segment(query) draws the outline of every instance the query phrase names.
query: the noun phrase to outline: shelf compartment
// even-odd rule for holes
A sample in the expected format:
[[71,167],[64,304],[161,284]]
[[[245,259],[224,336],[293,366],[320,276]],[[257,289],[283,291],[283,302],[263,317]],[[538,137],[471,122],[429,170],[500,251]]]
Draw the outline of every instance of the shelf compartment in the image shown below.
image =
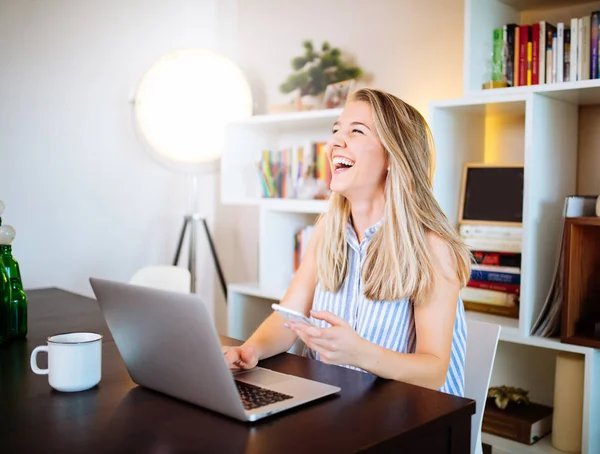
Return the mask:
[[333,124],[339,116],[341,110],[337,109],[320,110],[270,115],[262,115],[251,117],[245,120],[228,125],[225,135],[225,140],[221,162],[221,167],[226,169],[227,178],[221,179],[221,199],[224,204],[240,204],[255,205],[261,203],[262,195],[259,173],[256,164],[260,159],[262,152],[266,150],[280,150],[287,147],[307,147],[316,142],[324,142],[330,138]]
[[575,217],[565,219],[565,253],[564,298],[562,316],[562,341],[569,343],[597,348],[600,348],[600,217]]
[[[521,25],[530,24],[546,20],[554,25],[559,22],[564,22],[566,26],[570,26],[570,18],[588,15],[593,11],[600,9],[599,1],[535,0],[467,0],[465,4],[466,10],[464,53],[465,51],[464,93],[472,96],[485,95],[489,92],[502,92],[507,95],[517,93],[545,91],[550,96],[556,95],[571,102],[586,104],[596,104],[600,99],[600,91],[597,84],[591,81],[580,81],[569,83],[562,83],[542,84],[533,86],[500,88],[486,90],[482,89],[486,73],[486,65],[493,49],[493,29],[502,28],[505,24],[514,23]],[[582,96],[572,89],[578,87],[592,87],[587,96]]]

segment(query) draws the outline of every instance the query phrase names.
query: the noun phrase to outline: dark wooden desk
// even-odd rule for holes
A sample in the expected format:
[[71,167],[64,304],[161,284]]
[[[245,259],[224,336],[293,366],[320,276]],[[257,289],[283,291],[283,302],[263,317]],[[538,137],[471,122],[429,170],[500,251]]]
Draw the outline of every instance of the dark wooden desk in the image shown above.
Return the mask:
[[[27,339],[0,349],[0,452],[8,454],[43,453],[230,453],[343,453],[347,452],[456,453],[469,453],[470,419],[475,409],[475,402],[418,387],[379,379],[367,374],[324,364],[291,354],[284,354],[261,362],[261,366],[333,384],[342,387],[342,394],[253,423],[242,423],[137,386],[131,381],[95,300],[57,289],[29,290],[29,333]],[[48,386],[47,377],[34,375],[29,366],[30,353],[36,345],[45,345],[46,335],[70,331],[90,331],[103,333],[103,375],[100,384],[92,390],[72,394],[55,392]],[[39,355],[39,367],[45,367],[45,355]]]

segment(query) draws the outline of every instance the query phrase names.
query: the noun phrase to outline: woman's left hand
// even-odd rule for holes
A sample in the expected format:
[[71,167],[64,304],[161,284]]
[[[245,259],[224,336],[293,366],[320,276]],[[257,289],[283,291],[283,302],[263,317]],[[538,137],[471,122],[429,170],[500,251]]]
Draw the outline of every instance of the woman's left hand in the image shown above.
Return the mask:
[[366,341],[344,320],[336,315],[328,311],[311,311],[311,315],[316,319],[325,321],[332,325],[330,328],[319,328],[302,323],[289,323],[289,327],[296,333],[309,348],[319,353],[322,361],[329,364],[346,365],[351,365],[357,367]]

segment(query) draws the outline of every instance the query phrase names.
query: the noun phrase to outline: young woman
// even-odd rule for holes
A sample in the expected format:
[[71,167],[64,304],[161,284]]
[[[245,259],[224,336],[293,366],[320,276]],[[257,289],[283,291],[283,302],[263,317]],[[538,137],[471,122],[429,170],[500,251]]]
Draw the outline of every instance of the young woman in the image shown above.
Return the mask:
[[462,396],[464,388],[463,376],[467,333],[463,306],[458,291],[469,280],[471,256],[435,200],[431,187],[433,154],[431,135],[426,121],[415,109],[391,94],[372,89],[361,89],[353,94],[333,128],[327,151],[332,173],[329,211],[319,219],[300,266],[280,304],[310,316],[318,328],[301,323],[290,323],[277,313],[271,314],[242,346],[225,348],[225,357],[232,368],[252,368],[259,360],[289,350],[299,335],[306,346],[305,355],[327,363],[358,369],[385,378],[403,381]]

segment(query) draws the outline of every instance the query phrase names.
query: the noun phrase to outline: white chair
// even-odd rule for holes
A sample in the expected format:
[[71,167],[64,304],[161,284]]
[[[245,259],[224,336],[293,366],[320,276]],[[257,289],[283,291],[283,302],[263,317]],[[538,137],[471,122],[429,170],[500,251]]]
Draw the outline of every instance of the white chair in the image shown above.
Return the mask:
[[465,397],[475,400],[476,404],[476,411],[471,420],[471,454],[482,454],[481,432],[483,413],[487,397],[500,331],[500,326],[496,324],[467,320],[467,341],[465,365]]
[[188,269],[182,267],[165,265],[159,265],[157,266],[148,266],[138,270],[130,280],[130,284],[184,293],[190,293],[191,275]]

